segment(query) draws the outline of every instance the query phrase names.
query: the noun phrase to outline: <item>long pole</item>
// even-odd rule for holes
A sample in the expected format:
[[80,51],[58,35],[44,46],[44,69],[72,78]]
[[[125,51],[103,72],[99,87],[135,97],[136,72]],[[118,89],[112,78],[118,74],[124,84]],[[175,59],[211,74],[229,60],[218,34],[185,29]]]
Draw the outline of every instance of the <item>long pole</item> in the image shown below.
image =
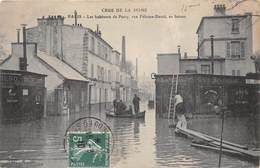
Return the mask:
[[214,36],[212,35],[210,36],[211,42],[211,65],[212,71],[211,71],[213,75],[214,73]]
[[224,119],[224,110],[222,110],[221,113],[222,124],[221,127],[221,133],[220,144],[219,157],[219,161],[218,168],[222,167],[221,166],[222,151],[222,147],[223,137],[223,133]]

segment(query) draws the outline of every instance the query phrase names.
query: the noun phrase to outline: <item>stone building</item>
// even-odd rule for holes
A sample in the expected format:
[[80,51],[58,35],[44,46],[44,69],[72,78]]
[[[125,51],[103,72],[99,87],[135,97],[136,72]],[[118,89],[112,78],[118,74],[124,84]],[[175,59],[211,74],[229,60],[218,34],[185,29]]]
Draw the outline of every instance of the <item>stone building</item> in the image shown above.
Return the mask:
[[[27,42],[34,42],[38,44],[38,50],[42,51],[52,56],[56,57],[65,62],[82,74],[83,76],[92,81],[91,92],[91,104],[111,102],[117,95],[125,101],[130,97],[131,80],[134,80],[131,75],[122,70],[122,66],[125,66],[121,60],[126,60],[125,49],[122,49],[122,58],[120,58],[121,54],[113,49],[112,46],[101,37],[102,35],[98,25],[96,31],[94,31],[77,23],[77,18],[75,18],[75,24],[69,25],[64,23],[64,17],[60,16],[53,16],[38,18],[37,21],[37,26],[26,29],[27,38]],[[122,43],[125,43],[125,38],[123,37]],[[122,44],[123,47],[126,44]]]

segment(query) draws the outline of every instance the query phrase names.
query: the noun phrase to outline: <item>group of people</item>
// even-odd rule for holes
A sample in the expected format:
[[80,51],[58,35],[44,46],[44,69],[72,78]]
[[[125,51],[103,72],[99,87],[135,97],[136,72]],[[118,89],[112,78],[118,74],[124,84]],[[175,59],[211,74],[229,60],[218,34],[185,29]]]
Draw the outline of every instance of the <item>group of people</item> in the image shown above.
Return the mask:
[[[125,114],[132,114],[132,107],[130,104],[128,110],[127,107],[124,102],[120,99],[115,98],[113,102],[114,112],[116,115]],[[138,113],[139,111],[140,98],[135,94],[132,102],[134,107],[134,113]]]

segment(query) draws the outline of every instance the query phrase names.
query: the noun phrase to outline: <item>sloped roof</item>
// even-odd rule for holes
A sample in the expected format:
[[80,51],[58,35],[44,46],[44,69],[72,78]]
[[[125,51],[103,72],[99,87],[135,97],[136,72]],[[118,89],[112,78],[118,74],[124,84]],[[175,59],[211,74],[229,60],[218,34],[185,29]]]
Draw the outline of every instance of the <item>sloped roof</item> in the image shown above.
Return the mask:
[[66,79],[73,80],[83,81],[88,82],[89,80],[87,79],[74,69],[71,67],[66,63],[62,61],[56,57],[45,54],[45,53],[38,50],[37,53],[38,58],[39,58],[47,64],[53,69],[56,71]]

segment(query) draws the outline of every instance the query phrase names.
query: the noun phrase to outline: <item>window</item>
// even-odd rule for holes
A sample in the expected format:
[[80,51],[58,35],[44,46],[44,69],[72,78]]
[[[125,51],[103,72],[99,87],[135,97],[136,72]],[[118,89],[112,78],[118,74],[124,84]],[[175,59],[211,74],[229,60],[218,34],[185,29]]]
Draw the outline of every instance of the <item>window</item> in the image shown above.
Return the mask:
[[237,70],[237,76],[240,76],[240,70]]
[[104,67],[101,67],[101,78],[100,79],[104,81]]
[[101,45],[99,41],[98,44],[98,53],[97,53],[100,57],[101,55]]
[[116,65],[119,65],[120,63],[120,56],[118,55],[116,55]]
[[210,74],[210,65],[206,64],[208,65],[201,65],[201,73],[204,74]]
[[28,96],[29,94],[29,90],[27,89],[23,89],[22,92],[23,96]]
[[116,72],[116,81],[120,82],[119,81],[119,72]]
[[91,76],[93,79],[94,75],[94,66],[95,65],[91,64]]
[[108,70],[108,81],[109,81],[113,80],[111,78],[111,72],[112,71]]
[[94,51],[94,43],[95,45],[94,37],[91,37],[91,44],[90,48],[93,53]]
[[232,33],[239,33],[239,19],[232,19]]
[[105,50],[105,59],[108,60],[108,53],[106,52],[108,52],[106,47],[104,48]]
[[235,70],[232,70],[232,76],[235,76]]
[[107,81],[107,72],[105,68],[104,71],[104,75],[103,80],[106,81]]
[[240,42],[238,41],[235,41],[231,42],[231,57],[234,58],[240,58],[240,53],[241,49],[240,46]]
[[97,79],[99,79],[100,81],[101,77],[101,70],[100,66],[97,66]]
[[236,58],[234,59],[244,58],[245,56],[245,45],[244,41],[230,41],[232,42],[227,42],[226,45],[226,57],[229,58]]
[[185,70],[186,68],[185,73],[197,73],[196,66],[197,65],[191,64],[190,65],[186,65],[186,66]]

